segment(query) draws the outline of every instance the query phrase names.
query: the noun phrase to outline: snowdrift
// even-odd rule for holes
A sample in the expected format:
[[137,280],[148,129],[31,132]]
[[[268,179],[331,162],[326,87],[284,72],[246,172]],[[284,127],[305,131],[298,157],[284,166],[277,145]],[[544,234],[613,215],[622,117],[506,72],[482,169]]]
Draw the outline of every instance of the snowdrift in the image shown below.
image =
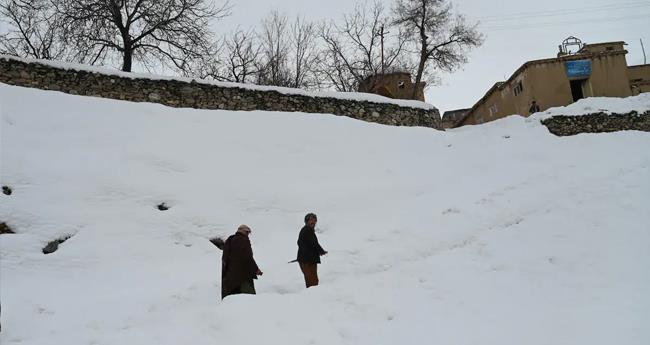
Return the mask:
[[[511,117],[481,126],[469,126],[445,132],[422,128],[389,127],[335,116],[291,113],[211,111],[169,108],[155,104],[131,103],[0,85],[0,183],[13,189],[11,195],[0,195],[0,219],[17,233],[0,235],[0,301],[3,309],[0,343],[29,345],[62,344],[544,344],[647,344],[650,340],[650,251],[650,134],[640,132],[622,132],[561,138],[549,134],[536,118]],[[258,295],[220,298],[220,252],[207,239],[232,233],[241,222],[250,225],[255,256],[265,274],[256,284]],[[297,235],[306,212],[319,214],[318,237],[329,253],[320,267],[321,286],[305,290],[297,264],[286,264],[295,257]],[[50,241],[72,236],[49,255],[41,251]],[[170,207],[165,212],[156,208],[161,202]]]
[[618,114],[624,114],[632,112],[642,113],[650,111],[650,93],[642,93],[638,95],[623,98],[615,97],[592,97],[578,100],[578,101],[567,106],[550,108],[543,112],[538,113],[533,116],[539,119],[545,119],[556,115],[577,116],[586,115],[595,113]]

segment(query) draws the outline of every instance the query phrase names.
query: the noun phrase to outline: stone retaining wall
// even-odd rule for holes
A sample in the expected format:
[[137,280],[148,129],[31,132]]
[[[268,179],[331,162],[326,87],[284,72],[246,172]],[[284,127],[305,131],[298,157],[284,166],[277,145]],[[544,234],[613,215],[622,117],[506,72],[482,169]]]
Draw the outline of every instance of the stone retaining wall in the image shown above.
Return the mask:
[[361,120],[396,126],[419,126],[442,129],[438,109],[427,109],[403,106],[394,104],[295,94],[287,94],[271,90],[257,90],[240,87],[230,87],[192,81],[166,80],[127,77],[96,72],[51,66],[43,63],[26,61],[0,56],[0,82],[12,85],[59,91],[71,94],[85,95],[137,102],[149,102],[158,103],[173,107],[182,107],[204,109],[285,111],[342,115]]
[[598,133],[631,130],[650,132],[650,111],[641,114],[636,112],[624,114],[615,114],[597,113],[579,116],[555,116],[542,120],[542,124],[546,126],[551,133],[560,136],[568,136],[583,133]]

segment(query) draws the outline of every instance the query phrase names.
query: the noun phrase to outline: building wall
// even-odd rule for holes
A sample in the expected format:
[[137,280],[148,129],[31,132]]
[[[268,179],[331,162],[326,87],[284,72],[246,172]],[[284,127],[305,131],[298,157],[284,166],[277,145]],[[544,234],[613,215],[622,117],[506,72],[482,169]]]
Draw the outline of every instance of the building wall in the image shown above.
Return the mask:
[[588,95],[595,97],[627,97],[632,95],[627,69],[627,63],[624,55],[602,55],[592,60],[592,75],[589,79],[589,84],[594,91]]
[[447,111],[443,114],[442,119],[442,125],[444,129],[451,128],[453,128],[460,120],[464,118],[469,111],[471,109],[458,109],[454,110]]
[[360,84],[358,90],[360,92],[375,93],[387,97],[395,99],[410,99],[424,101],[424,88],[426,84],[423,82],[419,83],[414,98],[413,95],[413,91],[416,86],[412,81],[409,73],[397,72],[392,73],[380,74],[369,77]]
[[632,81],[639,79],[644,80],[650,80],[650,64],[644,64],[646,65],[641,65],[629,66],[628,69],[628,76],[631,82]]
[[216,109],[246,111],[256,110],[298,112],[341,115],[365,121],[398,126],[418,126],[442,129],[440,117],[437,108],[428,109],[403,106],[390,103],[382,103],[331,97],[281,93],[274,90],[258,90],[241,87],[231,87],[193,81],[189,82],[178,80],[161,80],[145,78],[135,78],[119,75],[112,75],[81,69],[58,67],[37,62],[29,62],[0,55],[0,83],[58,91],[74,94],[116,99],[129,101],[158,103],[174,107],[182,107],[202,109]]
[[650,92],[650,64],[641,65],[633,66],[628,67],[628,75],[632,89],[632,93],[635,95],[645,92]]
[[495,120],[502,117],[506,114],[512,114],[516,113],[512,111],[513,107],[511,92],[510,88],[505,85],[495,86],[484,102],[472,111],[463,124],[478,124]]
[[625,41],[620,41],[618,42],[608,42],[591,44],[587,44],[582,48],[580,52],[596,53],[614,51],[620,51],[624,50]]
[[590,77],[583,84],[583,97],[605,96],[612,97],[626,97],[632,95],[624,52],[618,54],[600,54],[569,58],[551,59],[539,62],[533,62],[521,70],[508,81],[497,87],[493,87],[483,102],[474,107],[462,124],[478,124],[488,122],[514,114],[529,116],[529,108],[534,99],[542,111],[552,107],[563,106],[573,103],[570,81],[566,74],[565,62],[570,60],[583,59],[590,59],[592,63],[592,71]]
[[[528,88],[524,87],[524,97],[515,98],[516,113],[528,116],[531,100],[536,100],[542,111],[552,107],[565,106],[574,102],[571,91],[570,80],[566,75],[565,60],[532,65],[527,69],[529,78],[527,82]],[[630,86],[626,71],[627,66],[624,54],[616,55],[597,55],[591,58],[592,70],[590,77],[584,81],[582,89],[584,97],[598,97],[602,96],[613,97],[624,97],[631,96]]]

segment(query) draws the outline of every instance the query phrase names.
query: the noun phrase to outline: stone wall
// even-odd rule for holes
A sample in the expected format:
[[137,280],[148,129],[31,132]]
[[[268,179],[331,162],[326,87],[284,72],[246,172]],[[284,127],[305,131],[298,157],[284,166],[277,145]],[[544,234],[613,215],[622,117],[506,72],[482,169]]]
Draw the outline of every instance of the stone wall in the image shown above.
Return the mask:
[[650,111],[643,113],[632,112],[625,114],[615,114],[597,113],[579,116],[554,116],[541,121],[549,130],[552,133],[559,136],[568,136],[583,133],[598,133],[631,130],[650,132]]
[[71,94],[84,95],[138,102],[152,102],[174,107],[182,107],[204,109],[240,110],[247,111],[256,110],[316,113],[340,115],[366,121],[398,126],[420,126],[441,129],[439,112],[436,108],[428,109],[404,106],[395,104],[308,95],[282,93],[274,90],[258,90],[241,87],[231,87],[191,81],[150,79],[107,74],[80,69],[57,67],[37,62],[27,61],[0,56],[0,82],[12,85],[59,91]]

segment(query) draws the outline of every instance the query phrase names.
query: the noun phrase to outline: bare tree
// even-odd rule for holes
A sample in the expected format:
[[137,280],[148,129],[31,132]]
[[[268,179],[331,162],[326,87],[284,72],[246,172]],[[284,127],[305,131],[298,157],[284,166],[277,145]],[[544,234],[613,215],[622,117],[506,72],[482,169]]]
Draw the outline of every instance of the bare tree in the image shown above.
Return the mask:
[[61,15],[70,42],[75,42],[77,50],[106,52],[106,57],[121,60],[122,71],[131,71],[134,59],[146,67],[159,63],[182,71],[186,69],[191,60],[200,58],[208,53],[212,36],[209,27],[209,21],[229,15],[229,4],[225,3],[219,8],[204,0],[57,0],[56,4],[57,10]]
[[227,55],[226,64],[227,72],[222,74],[226,76],[221,79],[233,82],[246,83],[257,75],[258,71],[257,64],[260,53],[260,49],[256,39],[256,33],[252,30],[245,32],[238,29],[226,42],[226,47]]
[[194,72],[201,77],[209,77],[215,80],[242,83],[249,83],[254,82],[258,72],[258,63],[260,52],[260,48],[257,42],[257,35],[253,29],[246,31],[237,29],[224,38],[222,43],[216,43],[215,52],[199,63],[200,72]]
[[274,10],[262,22],[261,33],[259,37],[261,48],[259,63],[258,84],[270,85],[309,89],[318,87],[319,83],[314,73],[314,67],[318,56],[317,35],[316,26],[300,17],[296,17],[294,21],[290,22],[287,16]]
[[[462,15],[452,13],[452,4],[446,0],[397,0],[394,10],[394,23],[405,30],[409,35],[418,53],[418,63],[415,84],[420,83],[424,75],[436,69],[449,72],[454,71],[467,61],[468,52],[471,48],[480,46],[483,42],[483,36],[477,31],[477,25],[468,25]],[[414,97],[417,88],[414,88]]]
[[322,25],[320,31],[321,40],[326,44],[318,60],[318,72],[327,83],[338,91],[345,92],[351,92],[356,90],[356,86],[361,80],[361,73],[362,69],[357,60],[352,57],[348,52],[348,47],[344,44],[339,35],[338,31],[335,31],[333,21]]
[[[319,71],[329,83],[339,91],[353,91],[366,77],[407,65],[404,53],[406,38],[398,28],[391,28],[391,20],[385,16],[385,8],[381,2],[376,1],[370,4],[366,2],[357,3],[352,13],[344,15],[342,22],[327,22],[322,25],[320,31],[320,36],[325,46],[324,51],[321,55]],[[382,52],[382,36],[384,36],[384,48]],[[394,30],[391,35],[387,34],[388,29]]]
[[276,11],[272,11],[270,15],[262,20],[262,25],[260,37],[261,45],[261,58],[259,65],[258,84],[266,85],[283,86],[290,87],[292,78],[288,67],[290,46],[287,35],[288,25],[288,20],[287,16]]
[[67,52],[62,35],[60,19],[50,4],[48,0],[1,0],[0,5],[0,17],[10,28],[0,36],[0,53],[23,57],[52,60],[63,58]]
[[296,88],[317,88],[321,84],[315,74],[315,69],[318,57],[319,50],[317,44],[316,26],[310,22],[306,22],[304,18],[297,17],[291,27],[291,56],[293,61],[290,67],[290,73],[293,78],[290,86]]
[[339,52],[340,48],[337,44],[339,42],[333,42],[332,45],[322,51],[319,57],[316,72],[321,82],[322,83],[339,91],[344,92],[351,92],[356,91],[357,83],[357,77],[354,73],[354,70],[349,67],[350,65]]

